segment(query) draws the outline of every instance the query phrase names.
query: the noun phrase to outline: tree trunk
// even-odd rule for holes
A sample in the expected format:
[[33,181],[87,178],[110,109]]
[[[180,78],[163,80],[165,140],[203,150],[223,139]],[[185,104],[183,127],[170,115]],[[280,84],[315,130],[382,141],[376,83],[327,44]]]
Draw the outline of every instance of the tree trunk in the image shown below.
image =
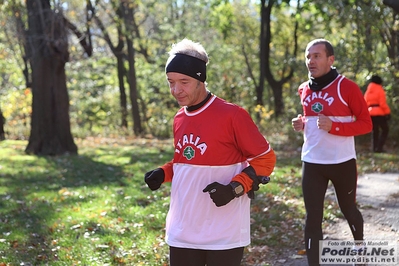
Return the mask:
[[272,88],[274,99],[274,103],[275,117],[279,117],[282,115],[285,108],[285,107],[282,94],[283,90],[282,84],[275,84]]
[[[133,41],[130,36],[126,36],[127,52],[127,60],[129,66],[127,75],[128,79],[129,85],[130,98],[132,107],[133,127],[134,134],[137,136],[142,134],[144,130],[143,129],[141,121],[138,99],[137,80],[135,66],[135,50],[133,46]],[[122,12],[127,32],[133,32],[134,28],[134,9],[133,11],[134,6],[127,3],[122,3],[121,7],[123,11]]]
[[260,31],[260,69],[259,86],[256,87],[256,104],[259,105],[264,105],[263,101],[263,97],[265,76],[265,69],[266,61],[265,63],[266,57],[265,55],[266,51],[266,30],[264,21],[265,11],[265,0],[261,0],[260,13],[261,18]]
[[5,140],[5,130],[4,132],[5,119],[2,112],[1,107],[0,109],[0,141]]
[[[116,46],[113,43],[107,29],[100,18],[96,14],[96,9],[91,4],[87,6],[94,16],[94,19],[101,30],[103,34],[105,40],[109,46],[112,52],[115,56],[117,60],[117,70],[119,85],[120,97],[121,119],[121,128],[128,128],[128,123],[127,119],[128,115],[127,101],[127,97],[126,93],[125,86],[126,69],[124,63],[124,57],[125,55],[123,51],[124,45],[125,36],[122,27],[122,23],[116,23],[117,30],[118,36],[118,42]],[[119,19],[115,20],[120,22],[124,20],[124,6],[122,2],[117,5],[117,3],[113,3],[114,10],[117,15]]]
[[140,135],[143,133],[143,129],[141,124],[141,120],[138,102],[137,80],[136,76],[135,65],[135,53],[132,42],[129,37],[128,39],[127,37],[128,56],[128,60],[129,66],[128,75],[130,98],[132,106],[133,128],[133,130],[136,136]]
[[49,0],[28,0],[27,5],[29,17],[28,22],[29,27],[28,34],[28,46],[31,50],[29,54],[32,55],[30,59],[32,72],[32,108],[31,131],[26,152],[30,154],[45,155],[77,154],[77,147],[74,142],[70,129],[69,108],[69,98],[66,83],[65,65],[68,60],[69,55],[68,50],[67,28],[62,14],[54,12],[51,8]]
[[127,119],[128,115],[127,103],[127,99],[124,82],[124,78],[126,74],[126,70],[124,64],[123,56],[122,54],[118,56],[117,57],[117,68],[119,84],[120,98],[121,118],[121,126],[122,128],[126,128],[128,127],[128,123]]
[[[284,113],[284,104],[282,95],[283,91],[283,85],[293,77],[294,70],[291,66],[284,67],[281,71],[280,80],[276,80],[272,72],[270,64],[270,56],[271,51],[270,47],[272,38],[271,27],[271,15],[273,6],[279,2],[275,0],[268,0],[266,6],[266,0],[261,0],[261,34],[260,32],[261,39],[260,41],[261,45],[260,49],[261,51],[261,64],[260,68],[261,70],[260,85],[257,91],[258,103],[263,103],[263,99],[258,99],[263,96],[264,88],[263,79],[266,79],[273,92],[274,102],[274,110],[276,118]],[[298,44],[297,43],[297,38],[298,23],[296,20],[293,38],[294,48],[291,56],[287,48],[285,52],[285,57],[287,58],[296,56]],[[297,10],[300,10],[299,0],[297,3]]]
[[396,0],[383,0],[383,4],[392,8],[395,12],[399,13],[399,2]]

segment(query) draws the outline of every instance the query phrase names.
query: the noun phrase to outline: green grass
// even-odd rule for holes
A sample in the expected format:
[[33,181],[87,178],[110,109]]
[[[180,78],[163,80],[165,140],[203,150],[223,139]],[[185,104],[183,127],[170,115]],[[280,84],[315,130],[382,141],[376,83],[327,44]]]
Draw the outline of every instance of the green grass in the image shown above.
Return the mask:
[[[138,139],[119,141],[112,139],[77,140],[79,156],[40,157],[24,154],[27,141],[17,141],[7,140],[0,143],[0,266],[19,265],[168,265],[168,248],[164,241],[164,226],[169,200],[169,185],[162,186],[160,190],[153,192],[148,189],[143,181],[144,173],[164,163],[172,158],[173,152],[171,140],[161,140]],[[276,150],[278,159],[271,183],[261,188],[252,204],[252,244],[246,249],[244,265],[268,265],[271,258],[281,252],[281,247],[302,248],[302,230],[304,214],[300,182],[301,163],[298,152]],[[372,154],[364,151],[359,154],[359,172],[382,171],[398,171],[399,159],[397,155],[387,154]],[[326,202],[326,220],[339,213],[334,203]]]

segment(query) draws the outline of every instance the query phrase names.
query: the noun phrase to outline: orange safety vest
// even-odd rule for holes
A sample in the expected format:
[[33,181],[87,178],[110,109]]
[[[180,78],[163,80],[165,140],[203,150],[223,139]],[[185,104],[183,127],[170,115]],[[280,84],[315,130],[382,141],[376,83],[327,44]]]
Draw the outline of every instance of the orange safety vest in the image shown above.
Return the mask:
[[387,115],[391,113],[390,109],[386,101],[386,97],[385,92],[382,86],[382,85],[372,82],[368,84],[368,86],[364,96],[366,102],[368,107],[368,110],[371,116],[383,116]]

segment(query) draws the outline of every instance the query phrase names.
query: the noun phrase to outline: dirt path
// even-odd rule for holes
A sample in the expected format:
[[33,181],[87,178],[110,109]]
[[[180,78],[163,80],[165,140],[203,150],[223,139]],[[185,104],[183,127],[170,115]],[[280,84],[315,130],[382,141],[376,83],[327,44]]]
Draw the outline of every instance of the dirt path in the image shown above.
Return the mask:
[[[357,200],[364,219],[364,232],[366,240],[391,240],[396,241],[399,245],[399,173],[394,173],[390,174],[369,174],[359,177],[358,183]],[[352,240],[352,236],[346,220],[339,218],[335,218],[337,219],[324,230],[325,237],[329,239],[346,240]],[[308,266],[306,256],[298,255],[298,250],[287,250],[287,256],[278,259],[274,261],[273,265],[296,266]],[[330,189],[327,195],[329,197],[333,196],[333,191]],[[373,266],[376,264],[367,264]]]

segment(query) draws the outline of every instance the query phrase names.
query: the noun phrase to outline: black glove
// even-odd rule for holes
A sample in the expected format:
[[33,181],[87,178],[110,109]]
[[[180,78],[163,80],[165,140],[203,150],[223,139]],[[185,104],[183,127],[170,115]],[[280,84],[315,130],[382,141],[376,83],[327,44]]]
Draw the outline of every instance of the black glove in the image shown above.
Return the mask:
[[220,207],[225,205],[235,198],[235,195],[234,195],[232,186],[230,184],[226,185],[223,185],[217,182],[213,182],[203,189],[203,192],[209,192],[211,198],[217,207]]
[[161,184],[164,182],[165,174],[163,169],[162,168],[159,168],[155,169],[146,173],[144,179],[150,189],[154,191],[160,188]]
[[391,119],[391,114],[389,114],[385,116],[387,122],[388,121]]

